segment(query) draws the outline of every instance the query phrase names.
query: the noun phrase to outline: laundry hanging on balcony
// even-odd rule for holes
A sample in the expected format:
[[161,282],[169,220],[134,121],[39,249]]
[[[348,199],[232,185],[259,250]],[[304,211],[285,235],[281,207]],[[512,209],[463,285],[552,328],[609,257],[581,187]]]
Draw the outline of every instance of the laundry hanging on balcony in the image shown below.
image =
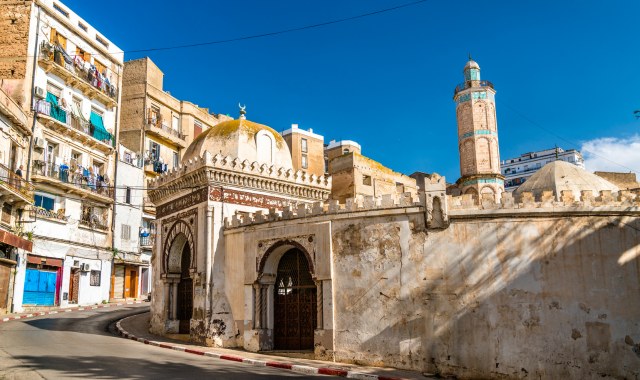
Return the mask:
[[110,142],[113,136],[105,129],[102,116],[92,111],[90,115],[90,122],[93,128],[92,136],[98,140],[103,142],[108,141]]
[[49,116],[63,123],[66,123],[66,112],[58,104],[58,98],[50,92],[47,92],[46,101],[50,103],[51,107]]
[[76,103],[72,102],[70,106],[71,110],[71,112],[77,120],[78,121],[78,125],[82,128],[85,133],[89,133],[89,127],[88,129],[89,122],[83,115],[81,111]]

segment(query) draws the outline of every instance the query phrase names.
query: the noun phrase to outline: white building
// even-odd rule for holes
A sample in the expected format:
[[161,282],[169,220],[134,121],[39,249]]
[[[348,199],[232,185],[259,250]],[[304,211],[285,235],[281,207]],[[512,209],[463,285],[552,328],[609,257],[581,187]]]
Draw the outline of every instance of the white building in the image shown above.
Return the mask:
[[525,153],[516,158],[502,160],[500,169],[505,178],[505,190],[510,192],[514,190],[523,183],[537,171],[547,164],[556,160],[560,160],[572,163],[584,169],[584,160],[581,153],[575,149],[565,150],[559,147],[540,151]]
[[[88,23],[60,2],[51,0],[24,1],[8,13],[15,14],[18,21],[12,39],[30,58],[23,67],[19,67],[24,73],[12,71],[16,88],[24,87],[25,110],[32,104],[36,119],[30,165],[24,170],[35,188],[33,219],[28,221],[33,228],[33,250],[18,266],[18,277],[24,277],[24,286],[16,285],[13,310],[20,311],[26,308],[100,303],[109,299],[110,280],[113,254],[112,245],[112,209],[114,201],[115,148],[118,125],[118,112],[123,62],[123,52]],[[2,9],[5,13],[12,4],[4,4]]]
[[150,290],[151,270],[150,266],[151,254],[150,250],[142,250],[142,245],[149,236],[151,232],[142,228],[144,197],[144,182],[143,159],[120,144],[119,149],[116,182],[116,201],[114,209],[115,226],[114,231],[114,269],[112,275],[112,286],[110,299],[121,299],[144,298]]

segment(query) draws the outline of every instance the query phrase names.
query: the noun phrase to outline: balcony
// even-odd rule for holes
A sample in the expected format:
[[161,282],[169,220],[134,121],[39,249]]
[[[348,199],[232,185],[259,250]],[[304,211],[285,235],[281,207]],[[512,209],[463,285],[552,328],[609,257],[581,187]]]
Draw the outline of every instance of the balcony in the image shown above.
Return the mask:
[[168,165],[163,163],[156,159],[149,158],[145,158],[144,161],[144,169],[147,174],[155,175],[159,175],[168,171]]
[[473,81],[466,81],[457,85],[454,91],[454,96],[458,94],[458,92],[474,87],[474,88],[481,87],[487,87],[493,89],[494,87],[493,85],[490,81],[484,80],[475,81],[477,80],[471,80]]
[[21,132],[27,135],[31,135],[31,131],[27,116],[22,110],[20,106],[8,95],[4,91],[0,90],[0,113],[4,114],[15,126],[21,130]]
[[54,47],[45,41],[42,45],[41,52],[38,63],[47,73],[52,73],[63,79],[68,85],[80,90],[88,97],[97,100],[107,106],[112,108],[117,106],[117,97],[118,91],[116,87],[110,83],[102,74],[97,71],[95,67],[78,56],[72,58],[58,46]]
[[60,107],[43,100],[38,100],[35,105],[35,110],[39,119],[42,124],[64,136],[70,136],[73,140],[82,142],[86,146],[97,149],[106,154],[110,154],[115,145],[115,139],[112,134],[96,128],[91,122],[84,120]]
[[67,192],[76,194],[83,198],[89,198],[96,201],[104,203],[113,203],[113,188],[109,181],[98,175],[82,170],[78,167],[75,171],[70,170],[67,164],[57,165],[39,160],[34,160],[32,167],[32,181],[50,185],[63,189]]
[[185,139],[186,135],[177,130],[172,128],[160,120],[150,116],[147,120],[147,124],[145,130],[166,143],[178,146],[182,148],[187,148],[187,143]]
[[30,210],[30,214],[33,219],[41,218],[56,221],[62,223],[66,223],[70,217],[64,215],[66,209],[58,209],[57,211],[47,210],[41,207],[36,207]]
[[141,235],[139,239],[141,249],[142,248],[146,248],[151,249],[153,246],[155,242],[155,234],[152,233],[147,236],[143,236]]
[[0,198],[12,200],[10,203],[19,202],[17,203],[25,202],[23,203],[33,204],[34,200],[34,186],[26,181],[21,177],[4,165],[0,163]]
[[106,232],[109,230],[108,221],[104,218],[98,215],[94,214],[84,214],[79,222],[79,225],[89,228],[93,229],[97,229],[101,231]]
[[151,202],[149,197],[144,197],[143,200],[144,201],[143,206],[143,212],[148,214],[155,215],[156,213],[155,205]]

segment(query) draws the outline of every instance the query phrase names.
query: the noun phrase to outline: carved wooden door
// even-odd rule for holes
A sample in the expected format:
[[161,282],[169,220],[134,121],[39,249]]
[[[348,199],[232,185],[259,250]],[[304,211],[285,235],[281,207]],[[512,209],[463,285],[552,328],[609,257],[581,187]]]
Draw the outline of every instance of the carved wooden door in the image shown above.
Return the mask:
[[316,311],[316,287],[311,275],[308,262],[304,254],[295,248],[284,254],[279,262],[274,292],[274,348],[278,350],[301,350],[314,349],[314,332],[317,318]]

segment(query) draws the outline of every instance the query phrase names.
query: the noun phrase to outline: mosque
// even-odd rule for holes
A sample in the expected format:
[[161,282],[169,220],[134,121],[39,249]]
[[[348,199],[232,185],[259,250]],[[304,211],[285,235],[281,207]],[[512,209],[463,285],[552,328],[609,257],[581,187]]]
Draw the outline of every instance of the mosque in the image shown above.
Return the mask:
[[158,238],[155,243],[152,263],[154,270],[150,331],[157,334],[188,334],[192,341],[212,346],[241,348],[251,351],[309,351],[318,359],[401,368],[463,378],[589,378],[593,377],[632,378],[640,377],[640,207],[640,197],[576,166],[557,161],[548,164],[512,194],[505,191],[500,161],[494,85],[480,78],[480,66],[470,59],[464,68],[464,82],[455,88],[461,177],[452,185],[436,173],[415,173],[408,178],[350,150],[329,161],[328,175],[301,170],[292,161],[293,148],[273,128],[248,120],[243,109],[238,119],[222,122],[199,135],[185,153],[181,166],[151,181],[149,194],[156,208]]

